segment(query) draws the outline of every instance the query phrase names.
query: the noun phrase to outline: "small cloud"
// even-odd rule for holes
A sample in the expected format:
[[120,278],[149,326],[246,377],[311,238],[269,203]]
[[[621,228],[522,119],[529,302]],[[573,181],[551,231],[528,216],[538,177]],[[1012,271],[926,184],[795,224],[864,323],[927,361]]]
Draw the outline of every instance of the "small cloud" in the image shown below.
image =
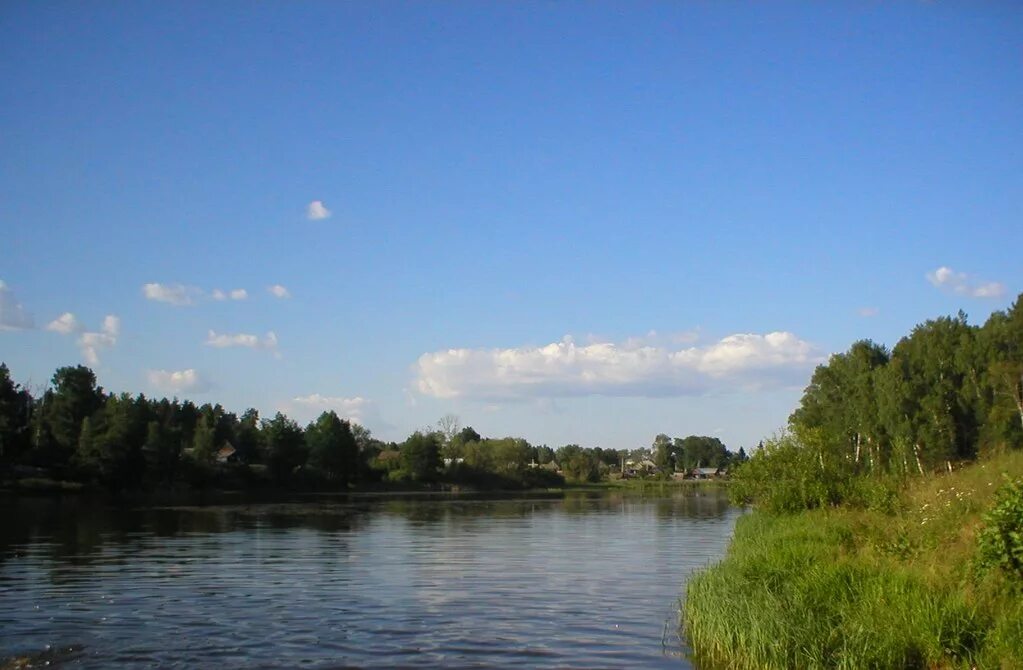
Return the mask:
[[998,298],[1004,295],[1006,290],[1004,285],[998,282],[983,281],[962,272],[957,272],[946,266],[942,266],[937,269],[925,275],[927,280],[936,287],[944,291],[959,295],[976,298]]
[[197,298],[201,296],[201,291],[195,287],[185,286],[181,284],[170,284],[148,283],[142,286],[143,295],[146,299],[158,302],[163,302],[178,306],[186,306],[193,305]]
[[271,286],[267,289],[270,294],[277,298],[282,299],[287,299],[291,297],[290,291],[284,286],[279,284],[276,284]]
[[236,334],[217,333],[210,329],[205,344],[217,348],[224,348],[241,347],[262,350],[268,350],[275,351],[278,345],[278,339],[274,331],[269,331],[262,339],[255,335],[242,333]]
[[239,301],[248,299],[248,295],[247,290],[243,289],[235,289],[230,292],[229,297],[233,300]]
[[74,314],[69,312],[66,312],[52,321],[46,326],[46,330],[56,332],[65,335],[79,332],[84,329],[83,325],[79,322]]
[[865,318],[869,318],[874,317],[879,315],[879,309],[875,307],[862,307],[857,310],[858,315]]
[[34,328],[34,319],[22,306],[4,281],[0,279],[0,330],[24,330]]
[[222,301],[226,300],[228,296],[223,290],[219,289],[215,289],[211,292],[210,296],[213,300],[218,301]]
[[109,315],[104,318],[102,326],[102,332],[107,335],[115,338],[119,336],[121,324],[120,318],[114,315]]
[[318,200],[314,200],[307,205],[307,218],[310,220],[323,220],[329,218],[332,214],[330,210],[326,207],[322,201]]
[[81,332],[77,342],[83,357],[88,364],[94,366],[100,364],[99,353],[116,345],[119,337],[121,323],[119,317],[112,315],[108,315],[104,319],[100,332]]
[[85,331],[84,326],[73,313],[66,312],[46,326],[46,329],[64,335],[78,334],[77,343],[83,358],[88,364],[94,366],[99,365],[100,361],[99,355],[103,350],[111,348],[116,345],[119,337],[121,325],[120,318],[114,315],[106,315],[99,331]]
[[151,386],[165,392],[173,393],[188,392],[200,393],[208,390],[210,385],[195,369],[187,369],[182,371],[153,370],[147,371],[147,378]]

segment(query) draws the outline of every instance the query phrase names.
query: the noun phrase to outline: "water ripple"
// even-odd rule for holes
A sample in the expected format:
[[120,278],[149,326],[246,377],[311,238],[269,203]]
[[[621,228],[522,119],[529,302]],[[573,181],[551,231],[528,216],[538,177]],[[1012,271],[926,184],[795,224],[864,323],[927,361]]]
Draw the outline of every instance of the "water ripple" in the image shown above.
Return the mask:
[[124,511],[63,506],[55,512],[52,501],[9,501],[0,546],[0,658],[44,655],[47,663],[82,668],[133,667],[195,667],[248,668],[296,666],[320,668],[371,667],[506,667],[553,668],[688,667],[677,632],[678,600],[686,574],[721,556],[737,513],[716,495],[655,499],[612,496],[500,501],[388,501],[377,504],[285,505]]

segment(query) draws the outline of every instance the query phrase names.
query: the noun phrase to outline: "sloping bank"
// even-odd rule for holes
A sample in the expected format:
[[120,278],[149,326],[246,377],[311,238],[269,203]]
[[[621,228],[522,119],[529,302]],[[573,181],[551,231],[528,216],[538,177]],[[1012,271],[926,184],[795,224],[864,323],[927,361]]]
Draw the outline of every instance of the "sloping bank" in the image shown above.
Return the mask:
[[1023,454],[1014,453],[983,461],[949,474],[916,478],[898,489],[877,485],[862,497],[866,504],[821,508],[790,514],[774,514],[758,510],[740,519],[726,559],[689,580],[682,624],[701,668],[1023,668],[1023,484]]

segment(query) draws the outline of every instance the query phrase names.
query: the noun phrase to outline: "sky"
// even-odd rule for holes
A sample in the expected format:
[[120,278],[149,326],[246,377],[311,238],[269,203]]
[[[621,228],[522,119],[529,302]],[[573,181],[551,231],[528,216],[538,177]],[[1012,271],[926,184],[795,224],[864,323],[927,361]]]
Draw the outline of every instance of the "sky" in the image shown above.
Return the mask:
[[657,433],[715,435],[735,451],[782,430],[815,366],[864,337],[891,347],[919,322],[964,310],[974,324],[1011,305],[1023,288],[1023,4],[1008,2],[248,2],[13,2],[0,3],[0,356],[16,381],[39,393],[59,366],[88,364],[106,390],[222,403],[229,411],[284,412],[303,424],[327,409],[363,424],[383,440],[399,440],[451,413],[487,437],[519,436],[539,444],[630,449],[649,445]]

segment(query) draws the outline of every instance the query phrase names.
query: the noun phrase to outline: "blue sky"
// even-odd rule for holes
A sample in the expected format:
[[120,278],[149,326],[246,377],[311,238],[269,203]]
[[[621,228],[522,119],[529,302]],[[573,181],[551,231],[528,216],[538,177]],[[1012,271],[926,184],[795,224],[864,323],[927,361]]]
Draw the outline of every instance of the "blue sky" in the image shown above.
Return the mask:
[[327,408],[360,421],[384,439],[399,439],[451,412],[486,436],[518,435],[538,443],[630,448],[649,444],[656,433],[719,435],[731,449],[753,444],[783,426],[816,364],[862,337],[892,345],[919,321],[963,309],[978,323],[1023,292],[1023,6],[1016,3],[234,2],[10,2],[0,7],[0,352],[17,380],[39,389],[60,365],[89,363],[106,389],[220,402],[230,410],[284,411],[303,423]]

